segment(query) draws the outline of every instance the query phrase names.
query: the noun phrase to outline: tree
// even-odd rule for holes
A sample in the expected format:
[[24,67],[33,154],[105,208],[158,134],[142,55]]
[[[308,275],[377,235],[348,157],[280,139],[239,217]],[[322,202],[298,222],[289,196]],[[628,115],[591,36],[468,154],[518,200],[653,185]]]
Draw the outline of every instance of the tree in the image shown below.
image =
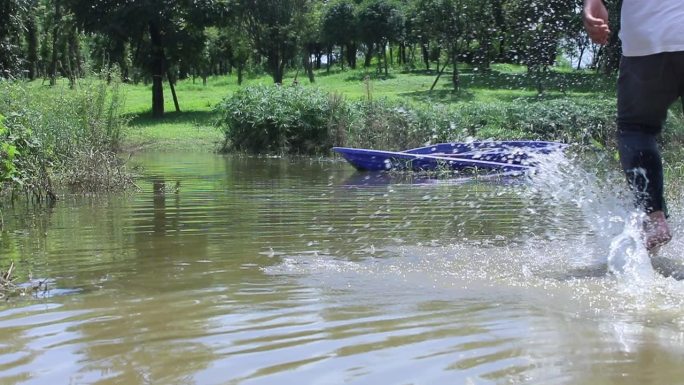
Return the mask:
[[[341,64],[346,60],[353,69],[356,65],[356,44],[358,27],[354,4],[349,1],[342,1],[331,6],[324,13],[321,27],[323,40],[328,44],[333,45],[338,45],[340,49]],[[345,59],[345,47],[347,55]]]
[[421,33],[425,35],[436,42],[439,47],[447,50],[448,60],[453,66],[452,79],[454,90],[458,90],[460,84],[458,68],[459,58],[461,51],[461,45],[468,32],[466,28],[467,27],[466,20],[470,17],[469,10],[468,4],[466,0],[421,0],[419,10],[416,16],[417,20],[417,25],[421,26]]
[[411,22],[409,32],[411,39],[420,44],[422,61],[423,61],[426,70],[430,71],[430,44],[431,40],[434,36],[433,27],[433,20],[432,13],[428,11],[431,10],[432,4],[432,0],[417,0],[410,11],[411,17]]
[[195,54],[203,48],[202,39],[203,27],[211,20],[220,5],[213,0],[141,0],[137,1],[117,0],[63,0],[73,11],[81,26],[87,31],[104,34],[116,42],[130,42],[135,48],[134,59],[145,68],[152,79],[152,112],[154,117],[162,117],[164,112],[163,80],[165,76],[172,82],[170,70],[172,64],[177,64],[183,56]]
[[26,48],[27,52],[26,57],[26,67],[27,75],[29,80],[34,80],[38,75],[39,56],[38,52],[39,48],[39,33],[37,21],[35,16],[32,12],[26,19]]
[[537,91],[541,94],[544,90],[543,81],[550,66],[554,64],[559,50],[560,42],[572,25],[573,18],[577,16],[574,2],[565,0],[529,0],[525,1],[510,1],[507,5],[507,16],[514,38],[515,50],[520,59],[528,68],[528,72],[534,79],[537,87]]
[[468,13],[469,17],[466,20],[465,31],[471,36],[473,41],[477,44],[474,50],[471,61],[473,65],[481,69],[486,70],[490,69],[490,63],[494,60],[495,54],[495,42],[503,35],[500,30],[496,28],[496,14],[499,1],[483,0],[479,1],[471,1],[469,5],[470,10]]
[[302,36],[306,30],[308,14],[312,7],[314,0],[235,0],[234,7],[236,22],[241,23],[248,34],[255,50],[266,59],[268,69],[275,83],[282,84],[286,65],[295,58],[300,50],[300,45],[302,41]]
[[315,82],[314,67],[312,57],[318,57],[323,50],[324,43],[322,37],[322,16],[323,8],[320,2],[313,2],[311,7],[308,12],[308,17],[304,18],[304,23],[301,28],[301,53],[302,64],[306,72],[310,82]]
[[385,75],[388,73],[387,62],[385,53],[387,45],[399,37],[404,23],[403,16],[397,7],[393,4],[386,0],[371,0],[359,11],[358,20],[359,35],[361,39],[367,46],[367,52],[364,66],[369,67],[374,47],[378,52],[379,58],[384,64]]
[[111,37],[101,33],[98,33],[89,35],[88,42],[88,46],[90,53],[90,59],[93,69],[100,72],[110,66],[116,65],[120,69],[122,79],[127,82],[130,77],[132,67],[130,48],[131,43],[129,41]]
[[621,25],[620,22],[620,12],[623,0],[617,0],[615,1],[607,2],[607,6],[610,20],[609,23],[612,32],[607,45],[601,47],[598,56],[598,61],[597,65],[604,74],[612,74],[618,71],[621,55],[622,57],[621,43],[618,37]]
[[213,27],[207,28],[206,54],[208,63],[208,71],[213,74],[218,74],[223,75],[229,73],[234,69],[236,69],[238,85],[242,84],[244,74],[252,49],[244,31],[239,23],[233,23],[226,20],[227,27],[219,28]]
[[24,27],[23,21],[21,17],[26,10],[24,2],[17,0],[4,0],[0,2],[0,78],[6,78],[16,76],[20,74],[21,66],[21,59],[20,42],[19,38]]

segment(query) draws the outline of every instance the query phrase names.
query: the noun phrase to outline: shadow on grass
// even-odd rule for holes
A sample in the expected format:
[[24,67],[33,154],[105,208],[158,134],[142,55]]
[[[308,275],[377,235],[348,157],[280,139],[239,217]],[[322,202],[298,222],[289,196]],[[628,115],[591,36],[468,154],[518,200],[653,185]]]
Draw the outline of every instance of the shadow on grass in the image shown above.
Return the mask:
[[[461,83],[461,89],[478,89],[499,91],[501,90],[537,92],[537,79],[526,72],[510,72],[497,69],[477,69],[469,67],[459,67],[459,75]],[[586,71],[576,71],[572,70],[564,71],[553,70],[541,76],[541,82],[545,92],[552,93],[583,93],[604,92],[610,94],[615,93],[615,76],[608,76]],[[317,77],[322,78],[342,75],[345,82],[362,82],[367,78],[371,80],[383,80],[396,79],[398,75],[403,76],[428,77],[435,79],[438,74],[436,67],[429,70],[425,69],[401,70],[394,69],[395,72],[386,76],[383,71],[379,71],[375,68],[346,69],[342,71],[339,67],[332,69],[328,72],[321,71],[316,73]],[[441,75],[438,85],[449,84],[453,69],[449,67]]]
[[[528,101],[544,100],[570,97],[574,93],[589,93],[602,92],[610,95],[615,93],[615,81],[613,77],[584,72],[549,72],[540,79],[544,91],[541,95],[537,94],[537,80],[526,73],[518,73],[502,72],[495,70],[480,71],[471,69],[459,69],[460,90],[454,92],[451,82],[452,71],[445,71],[441,76],[436,88],[432,92],[428,89],[398,94],[421,101],[436,101],[443,102],[466,101],[473,99],[478,90],[502,91],[496,98],[502,101]],[[436,71],[419,70],[408,74],[437,76]],[[532,95],[521,95],[520,92],[532,93]]]
[[416,76],[436,76],[438,72],[439,71],[435,68],[427,69],[422,69],[402,70],[400,73],[402,74]]
[[454,91],[450,84],[448,85],[442,85],[431,91],[429,89],[421,91],[416,91],[400,93],[399,96],[410,98],[422,102],[457,102],[470,101],[475,99],[475,94],[467,89],[461,89],[457,91]]
[[[582,93],[602,91],[607,92],[613,91],[615,87],[615,80],[613,77],[600,75],[586,72],[561,72],[551,71],[541,76],[541,83],[545,91],[568,92],[577,92]],[[517,90],[522,89],[532,91],[537,91],[537,79],[526,73],[507,73],[494,70],[482,71],[475,71],[470,69],[460,71],[463,81],[463,86],[468,87],[487,89],[506,89]]]
[[207,126],[213,124],[216,117],[216,113],[212,111],[184,111],[180,112],[166,112],[162,118],[154,118],[151,112],[147,112],[139,114],[129,115],[130,121],[129,125],[133,127],[148,127],[166,123],[167,124],[172,123],[177,124],[200,125]]
[[337,66],[336,67],[332,67],[328,70],[323,66],[319,69],[315,69],[315,78],[323,78],[337,75],[345,73],[354,73],[358,71],[358,69],[354,69],[347,67],[343,69]]
[[375,71],[369,72],[360,72],[350,73],[350,75],[344,79],[345,81],[352,82],[364,81],[367,78],[371,80],[383,80],[394,79],[397,77],[391,73],[387,75],[383,74],[385,72],[379,73]]

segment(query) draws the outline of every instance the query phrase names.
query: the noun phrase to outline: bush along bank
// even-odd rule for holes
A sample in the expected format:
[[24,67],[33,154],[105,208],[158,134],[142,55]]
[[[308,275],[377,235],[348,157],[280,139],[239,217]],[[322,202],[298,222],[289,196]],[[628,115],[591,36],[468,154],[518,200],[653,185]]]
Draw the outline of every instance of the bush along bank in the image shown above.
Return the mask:
[[[21,189],[27,193],[33,193],[38,200],[49,199],[56,199],[52,191],[50,179],[46,174],[47,166],[39,153],[39,145],[32,131],[23,126],[14,124],[0,113],[0,197],[10,191],[14,193]],[[12,113],[11,118],[15,117]]]
[[123,163],[115,154],[125,122],[122,116],[122,99],[116,83],[109,84],[103,80],[93,79],[82,81],[73,89],[59,87],[47,88],[20,82],[0,81],[0,112],[3,116],[0,134],[0,196],[16,198],[22,192],[36,201],[55,200],[57,186],[66,186],[78,191],[89,192],[125,188],[131,181]]
[[344,146],[399,150],[439,142],[460,141],[472,138],[556,140],[571,143],[598,143],[604,146],[612,146],[612,133],[615,129],[615,99],[594,97],[588,100],[568,99],[530,99],[494,102],[476,102],[449,104],[435,104],[401,101],[392,101],[387,99],[350,101],[337,94],[329,94],[312,87],[259,85],[245,88],[224,99],[216,108],[219,117],[218,124],[225,135],[224,150],[261,154],[327,154],[332,146]]

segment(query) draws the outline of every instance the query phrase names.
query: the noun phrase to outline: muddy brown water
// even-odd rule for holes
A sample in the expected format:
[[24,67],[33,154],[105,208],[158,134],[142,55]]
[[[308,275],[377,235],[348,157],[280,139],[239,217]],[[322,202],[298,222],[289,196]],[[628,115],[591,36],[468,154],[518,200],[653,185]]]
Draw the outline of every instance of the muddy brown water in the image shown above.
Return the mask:
[[[572,277],[562,273],[604,261],[612,238],[587,226],[588,217],[607,205],[591,198],[564,202],[530,193],[523,178],[451,179],[397,175],[378,177],[357,173],[342,161],[231,157],[208,154],[143,154],[136,159],[144,166],[140,192],[96,197],[67,196],[53,208],[4,207],[5,230],[0,234],[0,256],[3,266],[13,259],[20,274],[49,279],[49,291],[0,304],[0,384],[612,384],[683,383],[684,333],[684,284],[654,275],[636,279],[611,275]],[[677,236],[664,253],[674,258],[681,242]]]

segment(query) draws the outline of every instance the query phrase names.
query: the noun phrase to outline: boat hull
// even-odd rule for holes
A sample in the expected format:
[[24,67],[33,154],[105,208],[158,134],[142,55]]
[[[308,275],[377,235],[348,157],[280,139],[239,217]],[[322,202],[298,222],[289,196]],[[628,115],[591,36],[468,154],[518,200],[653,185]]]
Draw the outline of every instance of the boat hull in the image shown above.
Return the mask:
[[493,170],[506,172],[525,171],[533,167],[535,163],[534,154],[546,154],[565,148],[564,144],[552,142],[530,141],[483,141],[466,143],[442,143],[400,152],[340,147],[334,147],[333,150],[341,155],[359,171],[378,171],[401,170],[426,171],[446,169],[453,170]]

